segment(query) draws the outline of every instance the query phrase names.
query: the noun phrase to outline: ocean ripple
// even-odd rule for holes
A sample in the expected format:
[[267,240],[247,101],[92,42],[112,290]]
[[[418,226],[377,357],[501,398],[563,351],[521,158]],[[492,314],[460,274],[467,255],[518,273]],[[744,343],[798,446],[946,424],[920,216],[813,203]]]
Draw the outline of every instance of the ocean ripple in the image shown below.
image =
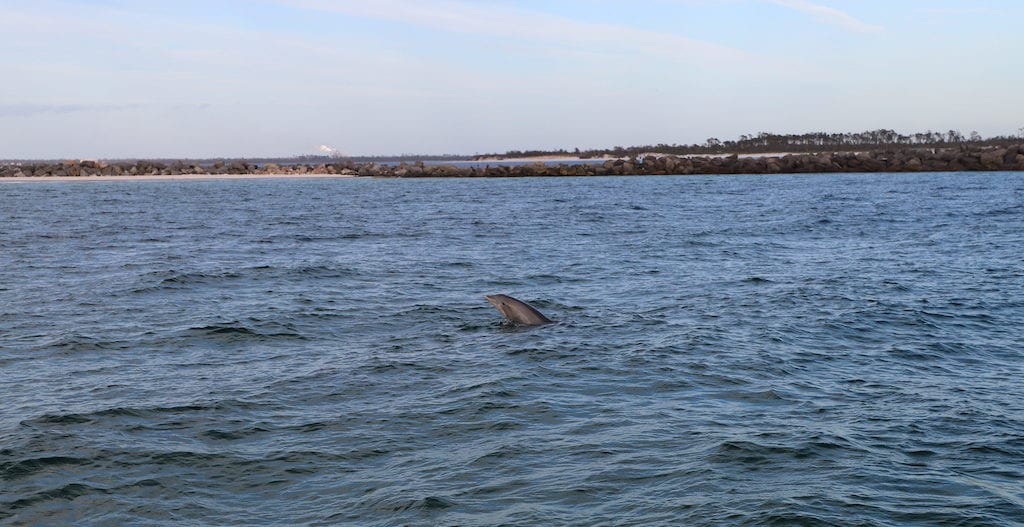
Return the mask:
[[[7,525],[724,525],[979,526],[1024,524],[1024,391],[1024,275],[1019,248],[1024,246],[1024,180],[1020,174],[975,173],[484,180],[287,180],[11,184],[0,195],[0,296],[0,523]],[[557,322],[536,328],[510,326],[481,297],[499,291],[525,299]]]

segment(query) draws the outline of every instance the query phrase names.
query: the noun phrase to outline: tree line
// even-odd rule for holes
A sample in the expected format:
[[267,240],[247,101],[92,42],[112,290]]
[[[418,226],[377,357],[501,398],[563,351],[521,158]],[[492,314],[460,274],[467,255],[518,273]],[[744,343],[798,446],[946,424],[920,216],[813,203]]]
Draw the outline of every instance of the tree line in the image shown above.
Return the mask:
[[986,138],[974,130],[966,135],[957,130],[942,132],[931,131],[909,134],[900,134],[893,130],[885,129],[853,133],[837,133],[817,132],[798,134],[779,134],[764,132],[753,135],[742,135],[736,140],[722,140],[711,137],[701,144],[682,145],[674,144],[642,145],[627,147],[617,146],[605,149],[572,150],[515,150],[500,154],[491,154],[478,157],[494,157],[515,158],[545,156],[578,156],[585,159],[605,156],[620,157],[630,157],[649,152],[678,155],[782,153],[801,153],[827,151],[837,151],[842,152],[912,147],[917,148],[947,148],[960,145],[983,146],[1006,146],[1020,143],[1024,136],[1024,127],[1018,136],[997,136]]

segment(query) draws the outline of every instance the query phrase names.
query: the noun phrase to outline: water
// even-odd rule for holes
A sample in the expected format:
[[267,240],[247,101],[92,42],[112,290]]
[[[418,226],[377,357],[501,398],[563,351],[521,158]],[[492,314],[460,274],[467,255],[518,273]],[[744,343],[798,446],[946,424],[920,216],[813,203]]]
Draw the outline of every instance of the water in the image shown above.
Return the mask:
[[[0,523],[7,525],[702,525],[1024,525],[1024,173],[466,180],[282,180],[0,184]],[[481,296],[504,292],[528,301],[559,323],[537,328],[510,328]]]

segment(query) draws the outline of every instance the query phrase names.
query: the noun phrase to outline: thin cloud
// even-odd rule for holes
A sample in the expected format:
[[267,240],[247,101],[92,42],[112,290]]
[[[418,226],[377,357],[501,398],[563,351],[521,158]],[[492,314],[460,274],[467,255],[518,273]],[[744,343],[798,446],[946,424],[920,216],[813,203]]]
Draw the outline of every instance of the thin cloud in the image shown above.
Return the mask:
[[0,117],[27,117],[45,114],[101,113],[132,111],[148,108],[163,108],[174,110],[204,109],[210,106],[204,103],[196,104],[142,104],[138,103],[118,104],[48,104],[26,103],[6,103],[0,105]]
[[917,12],[929,15],[947,15],[951,16],[972,15],[989,15],[997,13],[994,9],[985,7],[964,7],[960,8],[952,7],[947,7],[945,8],[920,8],[916,10]]
[[0,105],[0,117],[23,117],[44,114],[64,114],[84,112],[106,112],[130,110],[140,108],[140,104],[53,104],[9,103]]
[[872,25],[864,22],[843,11],[833,8],[813,3],[806,0],[769,0],[771,3],[810,14],[824,22],[842,27],[855,32],[876,32],[884,29],[880,26]]
[[296,8],[358,17],[380,19],[452,33],[508,38],[530,42],[552,44],[571,51],[600,52],[611,54],[636,53],[666,57],[685,62],[713,63],[723,61],[749,64],[764,63],[765,59],[740,50],[675,34],[651,31],[621,25],[584,22],[547,13],[494,4],[449,0],[426,1],[420,0],[379,0],[372,2],[361,0],[272,0],[278,4]]

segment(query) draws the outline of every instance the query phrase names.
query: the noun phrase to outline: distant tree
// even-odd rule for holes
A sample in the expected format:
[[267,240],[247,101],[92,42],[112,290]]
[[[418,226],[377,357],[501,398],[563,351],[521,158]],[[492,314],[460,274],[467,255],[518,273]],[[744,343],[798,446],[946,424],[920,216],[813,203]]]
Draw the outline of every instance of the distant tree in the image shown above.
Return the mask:
[[[965,143],[997,146],[1015,144],[1024,138],[1024,127],[1020,127],[1017,134],[984,138],[975,130],[966,137],[956,129],[943,132],[927,131],[904,135],[890,129],[882,129],[846,133],[812,132],[797,134],[777,134],[766,132],[740,135],[738,140],[722,140],[713,137],[700,144],[676,144],[660,143],[652,145],[620,146],[582,150],[577,147],[571,152],[583,158],[594,158],[603,156],[626,157],[638,156],[646,152],[654,152],[677,155],[689,155],[733,153],[804,152],[832,151],[836,152],[909,147],[936,148]],[[549,150],[508,151],[503,157],[510,158],[557,154],[564,155],[568,153],[565,149]]]

